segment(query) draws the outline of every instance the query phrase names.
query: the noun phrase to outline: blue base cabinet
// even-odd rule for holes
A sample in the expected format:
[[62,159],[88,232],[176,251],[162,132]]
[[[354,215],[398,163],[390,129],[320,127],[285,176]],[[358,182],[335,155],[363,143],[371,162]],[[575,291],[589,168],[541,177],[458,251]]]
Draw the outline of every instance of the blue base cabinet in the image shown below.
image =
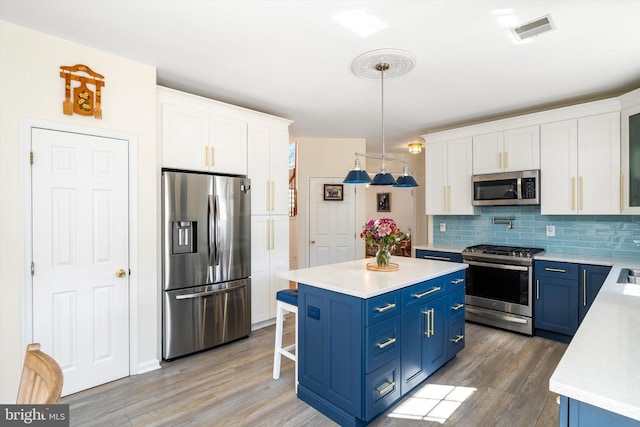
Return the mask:
[[464,283],[465,271],[461,271],[368,299],[363,299],[299,283],[298,288],[298,397],[342,426],[365,426],[414,388],[464,348]]
[[640,427],[640,421],[635,420],[577,400],[561,396],[559,427],[601,427],[605,426],[626,427]]
[[440,251],[434,250],[416,249],[416,258],[423,259],[432,260],[436,260],[462,263],[463,261],[461,253],[455,252]]
[[534,327],[537,335],[562,341],[569,342],[590,307],[603,284],[611,268],[606,266],[583,265],[570,263],[550,261],[536,261],[534,269],[535,273]]

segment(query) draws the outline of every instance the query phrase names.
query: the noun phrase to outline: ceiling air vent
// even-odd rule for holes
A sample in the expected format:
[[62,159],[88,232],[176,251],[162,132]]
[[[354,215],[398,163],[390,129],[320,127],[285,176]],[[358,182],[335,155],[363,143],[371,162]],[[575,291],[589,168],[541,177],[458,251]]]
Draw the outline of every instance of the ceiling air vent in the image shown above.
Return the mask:
[[551,17],[549,14],[542,17],[526,23],[522,25],[511,29],[517,40],[521,41],[531,37],[536,36],[542,33],[555,29],[555,26]]

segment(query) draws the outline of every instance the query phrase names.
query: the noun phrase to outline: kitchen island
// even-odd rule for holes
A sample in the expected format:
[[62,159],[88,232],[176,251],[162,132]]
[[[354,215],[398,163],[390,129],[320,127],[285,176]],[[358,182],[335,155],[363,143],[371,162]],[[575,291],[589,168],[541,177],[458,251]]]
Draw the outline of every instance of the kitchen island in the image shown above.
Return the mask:
[[298,283],[298,397],[343,426],[365,426],[457,354],[464,346],[464,297],[466,264],[398,257],[392,257],[391,262],[399,265],[399,271],[387,272],[370,271],[365,267],[375,259],[365,259],[279,273],[279,277]]

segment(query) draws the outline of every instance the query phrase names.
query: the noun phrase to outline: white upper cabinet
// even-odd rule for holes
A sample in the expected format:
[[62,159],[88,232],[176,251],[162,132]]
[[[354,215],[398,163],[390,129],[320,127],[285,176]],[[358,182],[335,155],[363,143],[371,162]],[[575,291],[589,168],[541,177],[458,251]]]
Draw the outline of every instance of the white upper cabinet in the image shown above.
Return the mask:
[[450,141],[434,143],[426,143],[425,148],[426,183],[425,187],[426,213],[430,215],[472,215],[476,213],[471,201],[472,149],[472,138],[468,137]]
[[621,114],[621,124],[622,128],[621,141],[621,180],[622,214],[640,214],[640,88],[628,94],[623,97],[623,108]]
[[473,174],[482,174],[536,169],[540,169],[540,146],[539,125],[480,135],[473,136]]
[[237,107],[224,104],[189,94],[158,87],[159,119],[159,136],[162,148],[162,166],[168,168],[247,175],[247,121],[238,116]]
[[261,214],[277,214],[288,215],[289,180],[288,158],[289,154],[288,149],[289,139],[288,130],[250,123],[248,129],[248,141],[249,148],[248,167],[252,188],[252,215]]
[[620,214],[620,116],[618,112],[597,115],[541,125],[541,214]]

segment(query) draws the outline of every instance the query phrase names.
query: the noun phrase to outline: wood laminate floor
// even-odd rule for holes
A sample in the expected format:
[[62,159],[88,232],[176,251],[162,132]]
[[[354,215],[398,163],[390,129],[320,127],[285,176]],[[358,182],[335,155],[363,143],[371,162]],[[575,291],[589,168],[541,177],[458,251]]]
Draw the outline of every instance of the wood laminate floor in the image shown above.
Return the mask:
[[[272,380],[274,325],[251,333],[251,337],[215,349],[163,364],[160,370],[126,378],[63,398],[61,403],[70,404],[71,426],[332,426],[336,424],[297,398],[294,391],[294,363],[283,357],[281,378],[277,381]],[[537,337],[528,337],[467,322],[465,349],[406,397],[374,421],[370,426],[399,426],[406,427],[459,426],[549,427],[558,425],[558,407],[555,395],[548,391],[548,380],[566,348],[565,344]],[[289,317],[285,327],[285,341],[293,338],[293,317]],[[434,412],[426,412],[437,404]]]

